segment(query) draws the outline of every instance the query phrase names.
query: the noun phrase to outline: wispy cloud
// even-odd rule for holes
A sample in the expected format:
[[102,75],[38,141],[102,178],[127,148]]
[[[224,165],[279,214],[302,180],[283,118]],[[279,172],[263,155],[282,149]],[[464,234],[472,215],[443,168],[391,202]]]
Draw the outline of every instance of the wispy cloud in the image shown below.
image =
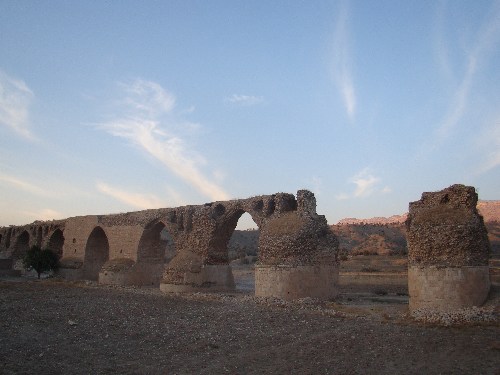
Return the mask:
[[[475,80],[477,73],[484,64],[489,52],[494,50],[495,46],[500,42],[500,2],[496,2],[488,19],[482,26],[478,32],[474,44],[467,51],[465,58],[465,70],[453,94],[447,111],[436,132],[438,143],[443,141],[457,125],[461,121],[469,106],[469,99]],[[437,57],[442,60],[446,70],[450,70],[445,53],[441,51]],[[439,39],[438,45],[444,50],[446,50],[446,43],[441,35]],[[445,17],[440,17],[440,22],[444,22]]]
[[390,186],[385,186],[381,191],[382,193],[387,194],[392,192],[392,188],[388,187]]
[[243,95],[233,94],[232,96],[225,98],[225,101],[229,103],[243,105],[247,106],[251,106],[262,103],[265,99],[261,96]]
[[123,138],[142,149],[158,160],[172,172],[204,195],[213,200],[226,200],[229,196],[220,186],[205,176],[201,169],[206,162],[203,157],[192,150],[180,136],[173,133],[172,120],[162,124],[161,119],[165,116],[171,115],[175,102],[174,96],[155,83],[142,80],[138,80],[129,85],[122,84],[126,97],[124,101],[128,106],[129,110],[128,115],[99,125],[112,135]]
[[0,173],[0,182],[11,186],[17,189],[19,189],[29,193],[41,196],[49,196],[50,194],[49,192],[32,183],[26,181],[13,176]]
[[380,183],[380,178],[374,176],[370,173],[368,169],[364,169],[353,177],[350,181],[356,185],[353,195],[355,197],[366,197],[372,194],[375,186],[379,181]]
[[96,187],[100,192],[112,197],[115,199],[135,208],[141,209],[160,208],[166,206],[165,202],[160,199],[152,194],[148,194],[132,193],[110,185],[102,182],[97,182]]
[[0,125],[2,125],[10,128],[19,135],[27,139],[32,140],[35,138],[29,128],[29,106],[31,101],[34,96],[32,90],[28,87],[24,81],[13,78],[0,70]]
[[134,115],[141,115],[149,118],[156,117],[164,113],[170,112],[175,107],[175,96],[162,88],[162,86],[157,83],[140,79],[137,79],[131,83],[121,83],[120,86],[123,90],[125,94],[124,104],[128,107],[130,112]]
[[500,115],[498,115],[496,120],[492,126],[484,130],[480,136],[478,142],[480,150],[485,153],[484,160],[482,164],[478,169],[477,173],[482,174],[487,172],[499,166],[500,166]]
[[338,200],[345,200],[353,198],[365,198],[370,196],[375,193],[382,193],[386,194],[392,191],[389,186],[385,186],[384,188],[380,188],[381,179],[373,175],[369,168],[365,168],[359,172],[349,179],[348,182],[355,185],[355,187],[352,193],[340,193],[334,197]]
[[349,15],[347,6],[345,2],[342,2],[336,24],[333,40],[333,58],[332,73],[334,81],[342,98],[347,113],[352,122],[354,120],[356,109],[356,95],[352,77],[351,66],[349,31]]

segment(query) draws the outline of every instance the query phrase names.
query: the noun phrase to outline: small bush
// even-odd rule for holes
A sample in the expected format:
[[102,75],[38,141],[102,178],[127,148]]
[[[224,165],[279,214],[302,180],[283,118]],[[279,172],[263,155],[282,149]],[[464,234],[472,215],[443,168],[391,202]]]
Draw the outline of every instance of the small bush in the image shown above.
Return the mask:
[[52,250],[48,249],[42,249],[37,246],[32,246],[28,251],[25,256],[23,260],[23,264],[25,269],[29,270],[34,269],[37,273],[39,279],[42,272],[53,270],[57,270],[58,266],[58,257]]

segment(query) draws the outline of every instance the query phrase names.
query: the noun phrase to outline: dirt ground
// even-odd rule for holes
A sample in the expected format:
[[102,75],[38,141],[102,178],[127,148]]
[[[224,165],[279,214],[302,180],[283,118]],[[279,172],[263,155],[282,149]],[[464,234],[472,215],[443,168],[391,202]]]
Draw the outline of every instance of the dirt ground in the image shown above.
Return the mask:
[[[500,326],[497,322],[455,327],[444,327],[414,322],[407,314],[407,295],[400,285],[344,285],[337,300],[326,302],[304,299],[292,303],[270,298],[253,297],[253,273],[249,267],[235,267],[238,291],[231,293],[206,293],[167,295],[155,289],[104,286],[89,282],[70,282],[54,279],[38,280],[22,278],[0,280],[0,374],[245,374],[500,374]],[[498,297],[500,290],[496,285],[492,293]]]

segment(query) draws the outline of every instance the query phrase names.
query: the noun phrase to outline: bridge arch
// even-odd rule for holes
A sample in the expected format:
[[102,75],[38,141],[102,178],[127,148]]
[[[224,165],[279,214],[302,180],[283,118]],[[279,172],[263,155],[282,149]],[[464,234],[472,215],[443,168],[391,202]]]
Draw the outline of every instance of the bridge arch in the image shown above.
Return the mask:
[[63,233],[61,229],[55,229],[50,236],[47,243],[47,247],[55,253],[56,253],[59,258],[61,258],[63,253],[64,237]]
[[13,269],[20,270],[24,269],[22,262],[22,260],[28,251],[30,242],[30,236],[27,230],[25,230],[19,234],[15,240],[12,252],[13,265]]
[[88,237],[85,249],[84,263],[83,268],[84,279],[97,281],[98,279],[101,268],[109,258],[109,242],[106,234],[102,227],[96,225]]
[[249,214],[255,224],[259,227],[260,220],[251,209],[247,210],[243,208],[238,208],[230,212],[228,212],[225,219],[218,227],[210,242],[208,257],[210,264],[228,264],[229,260],[228,247],[229,242],[235,230],[239,220],[245,213]]
[[156,262],[159,261],[165,261],[165,257],[168,256],[167,252],[167,248],[175,247],[174,241],[166,225],[161,221],[156,221],[151,223],[144,229],[139,242],[137,253],[137,262],[152,261]]
[[164,222],[155,220],[146,226],[139,241],[137,252],[137,262],[135,268],[135,284],[144,285],[153,285],[158,286],[162,278],[165,264],[169,262],[175,255],[175,242],[168,228]]
[[41,247],[42,245],[43,229],[41,226],[36,229],[36,246],[37,246]]
[[22,233],[17,236],[12,253],[13,258],[20,258],[24,257],[24,256],[29,249],[30,236],[29,235],[28,231],[24,230]]

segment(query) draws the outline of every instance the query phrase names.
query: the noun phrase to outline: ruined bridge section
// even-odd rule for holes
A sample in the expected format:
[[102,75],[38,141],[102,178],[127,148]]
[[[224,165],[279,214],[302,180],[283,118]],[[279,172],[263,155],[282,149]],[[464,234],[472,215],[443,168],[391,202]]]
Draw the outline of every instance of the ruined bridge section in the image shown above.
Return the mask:
[[[220,290],[234,288],[234,282],[228,262],[227,245],[241,215],[247,211],[260,229],[259,246],[260,258],[256,273],[256,294],[292,298],[311,296],[330,299],[335,293],[338,276],[338,242],[329,229],[325,217],[317,214],[315,196],[307,190],[300,190],[296,195],[281,193],[228,201],[222,201],[193,206],[147,210],[121,214],[74,217],[63,220],[46,222],[35,222],[29,225],[0,228],[0,258],[12,260],[14,267],[21,268],[20,261],[30,246],[37,245],[50,248],[59,253],[61,266],[60,274],[67,279],[87,279],[107,283],[126,285],[159,285],[163,291]],[[175,244],[175,253],[165,251]]]
[[406,222],[408,249],[408,268],[409,308],[411,312],[418,310],[449,311],[481,305],[486,301],[490,289],[489,266],[490,245],[483,219],[476,208],[478,197],[474,187],[456,184],[437,192],[423,193],[421,200],[410,203],[408,218]]

